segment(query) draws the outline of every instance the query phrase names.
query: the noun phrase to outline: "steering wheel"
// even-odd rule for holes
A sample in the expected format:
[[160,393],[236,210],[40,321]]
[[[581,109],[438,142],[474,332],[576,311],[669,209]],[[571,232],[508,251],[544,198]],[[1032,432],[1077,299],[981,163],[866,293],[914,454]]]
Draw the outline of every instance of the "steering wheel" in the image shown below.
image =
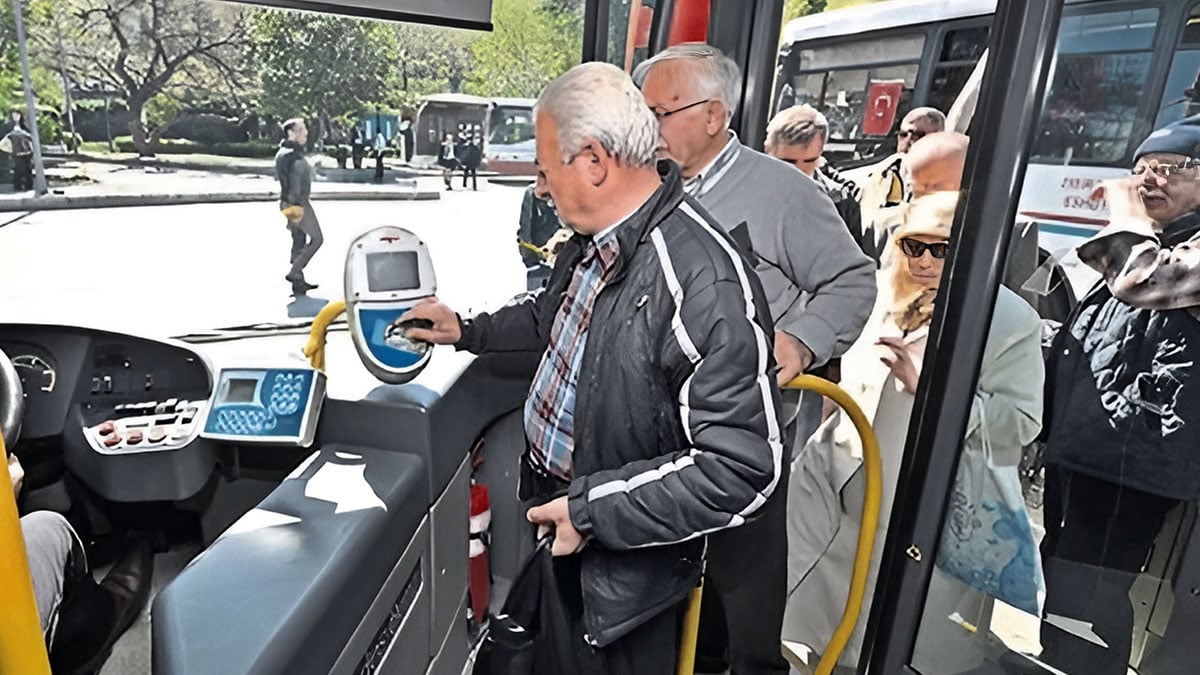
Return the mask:
[[25,403],[21,382],[12,362],[4,352],[0,349],[0,430],[2,430],[5,447],[11,450],[15,445],[20,435]]

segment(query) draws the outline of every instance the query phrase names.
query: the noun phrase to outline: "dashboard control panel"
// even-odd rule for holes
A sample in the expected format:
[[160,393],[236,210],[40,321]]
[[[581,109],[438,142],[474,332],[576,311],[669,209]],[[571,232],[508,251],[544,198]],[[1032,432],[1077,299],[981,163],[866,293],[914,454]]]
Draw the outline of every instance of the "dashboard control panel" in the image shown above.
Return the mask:
[[308,446],[312,444],[325,390],[325,375],[318,370],[305,367],[257,368],[223,369],[219,374],[202,432],[204,438],[245,443]]
[[116,404],[102,420],[84,427],[84,436],[93,449],[103,454],[116,454],[176,450],[187,445],[198,435],[200,422],[208,405],[207,401],[199,401],[170,398],[163,401],[156,400]]

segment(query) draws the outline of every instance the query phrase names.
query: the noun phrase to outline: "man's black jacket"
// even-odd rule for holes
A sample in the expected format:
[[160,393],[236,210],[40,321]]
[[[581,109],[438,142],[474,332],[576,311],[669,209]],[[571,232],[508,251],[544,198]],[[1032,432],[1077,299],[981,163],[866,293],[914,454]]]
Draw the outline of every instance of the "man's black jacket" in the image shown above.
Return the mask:
[[[602,648],[685,597],[699,577],[705,534],[744,523],[769,498],[783,471],[772,346],[773,327],[758,281],[733,244],[696,202],[684,196],[677,166],[664,162],[662,185],[644,205],[618,228],[619,255],[611,278],[596,299],[578,381],[574,419],[573,479],[568,491],[571,522],[590,541],[580,554],[585,628],[591,643]],[[459,348],[475,352],[545,351],[554,318],[587,239],[577,235],[563,245],[546,290],[521,302],[465,322]]]

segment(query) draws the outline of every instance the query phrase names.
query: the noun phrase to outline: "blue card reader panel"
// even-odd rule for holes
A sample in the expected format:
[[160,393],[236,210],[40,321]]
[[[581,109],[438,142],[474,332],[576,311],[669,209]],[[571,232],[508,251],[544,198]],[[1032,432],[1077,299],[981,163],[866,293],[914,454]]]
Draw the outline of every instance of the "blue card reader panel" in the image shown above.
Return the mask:
[[407,305],[373,309],[364,308],[360,305],[356,310],[362,336],[370,353],[379,363],[388,368],[399,370],[404,370],[418,365],[426,355],[428,345],[405,340],[398,330],[389,335],[388,328],[411,307]]
[[203,432],[204,437],[250,443],[288,444],[306,446],[312,443],[316,421],[324,394],[324,375],[316,370],[304,368],[273,368],[269,369],[223,369],[219,375]]

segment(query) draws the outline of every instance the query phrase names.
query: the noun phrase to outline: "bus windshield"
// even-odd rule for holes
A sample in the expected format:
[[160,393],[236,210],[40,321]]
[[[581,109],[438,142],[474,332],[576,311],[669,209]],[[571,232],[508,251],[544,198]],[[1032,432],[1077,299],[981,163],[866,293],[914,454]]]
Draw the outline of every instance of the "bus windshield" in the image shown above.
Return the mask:
[[[77,3],[29,2],[24,17],[38,119],[30,124],[21,90],[21,68],[14,49],[5,51],[0,64],[3,136],[20,126],[38,134],[47,190],[41,196],[33,189],[42,174],[30,157],[0,152],[0,300],[6,320],[87,325],[162,337],[229,327],[272,326],[309,320],[324,303],[342,298],[344,256],[351,240],[369,227],[396,225],[414,231],[427,243],[435,262],[439,294],[455,305],[475,312],[504,302],[527,288],[526,268],[516,243],[524,188],[533,177],[529,166],[513,164],[505,173],[522,172],[526,180],[507,185],[489,182],[487,146],[532,143],[531,96],[580,59],[584,0],[542,2],[496,0],[490,32],[312,13],[249,4],[183,0],[134,0],[105,11],[106,3],[85,0]],[[299,182],[290,198],[278,176]],[[305,137],[295,137],[291,120],[302,122]],[[3,30],[13,32],[11,6]],[[289,205],[300,207],[294,219],[285,214]]]

